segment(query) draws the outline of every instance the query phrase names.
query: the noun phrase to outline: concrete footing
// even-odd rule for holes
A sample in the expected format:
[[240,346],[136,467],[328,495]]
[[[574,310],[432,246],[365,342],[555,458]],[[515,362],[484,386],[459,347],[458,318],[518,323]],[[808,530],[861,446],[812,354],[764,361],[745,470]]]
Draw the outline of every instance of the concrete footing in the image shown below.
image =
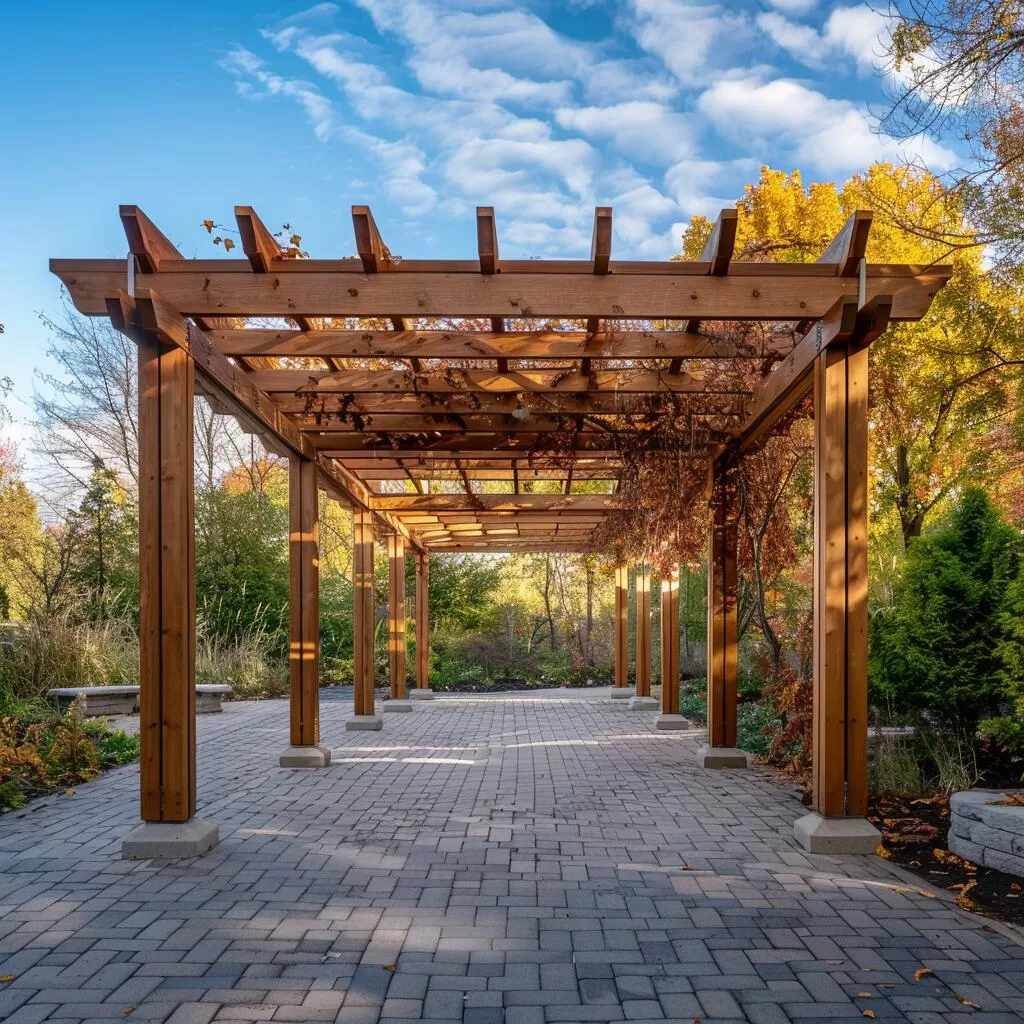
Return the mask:
[[413,711],[411,699],[390,699],[382,703],[382,710],[386,713],[405,713]]
[[641,711],[659,710],[660,706],[660,700],[651,696],[634,696],[629,700],[628,710]]
[[749,767],[750,762],[749,755],[745,752],[737,748],[716,748],[704,743],[697,753],[697,764],[702,767],[715,769],[738,768],[744,769]]
[[430,700],[434,698],[434,691],[430,688],[422,687],[417,687],[411,690],[410,690],[408,695],[410,700]]
[[346,731],[378,731],[382,729],[383,725],[383,718],[379,715],[356,715],[346,721],[345,725]]
[[825,817],[815,811],[798,818],[794,825],[795,838],[807,852],[818,854],[841,855],[865,855],[873,853],[881,841],[881,832],[865,819],[856,817]]
[[280,767],[297,768],[317,768],[329,766],[331,759],[331,750],[318,745],[304,745],[302,746],[289,746],[280,756],[279,761]]
[[121,859],[140,860],[146,859],[171,860],[199,857],[213,849],[219,841],[219,826],[194,816],[188,822],[144,822],[122,839]]
[[613,687],[610,695],[612,699],[623,699],[632,698],[635,692],[634,687]]
[[666,714],[662,713],[656,720],[655,725],[656,729],[666,731],[677,731],[692,729],[692,724],[688,719],[681,715],[677,714]]

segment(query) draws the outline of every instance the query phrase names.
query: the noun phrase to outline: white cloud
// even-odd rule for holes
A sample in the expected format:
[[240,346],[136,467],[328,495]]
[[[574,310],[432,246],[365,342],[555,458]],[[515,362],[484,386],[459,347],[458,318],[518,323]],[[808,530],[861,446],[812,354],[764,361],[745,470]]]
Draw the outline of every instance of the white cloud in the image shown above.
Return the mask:
[[933,169],[941,171],[957,164],[955,154],[928,139],[921,139],[902,144],[873,130],[867,110],[851,101],[831,99],[799,82],[783,78],[763,83],[757,77],[718,82],[701,95],[699,106],[723,136],[750,145],[752,135],[762,146],[788,144],[797,159],[829,174],[856,171],[877,160],[899,160],[905,155],[918,153]]
[[732,54],[748,33],[746,20],[743,15],[730,12],[716,4],[685,0],[630,0],[634,17],[633,32],[638,43],[644,50],[657,56],[680,82],[689,85],[698,84],[710,62],[713,46],[720,38],[728,41],[727,53]]
[[598,107],[568,107],[555,110],[555,119],[559,126],[595,139],[610,139],[621,152],[636,158],[646,159],[656,162],[678,159],[692,147],[692,132],[687,118],[660,103],[649,101],[631,101],[610,106]]
[[808,25],[796,22],[776,12],[763,12],[757,16],[756,23],[777,45],[803,64],[815,69],[841,67],[840,58],[852,58],[857,71],[863,74],[875,71],[883,63],[890,32],[890,19],[864,3],[856,6],[834,8],[820,31]]
[[430,209],[437,203],[437,194],[434,188],[422,181],[421,176],[427,168],[424,152],[416,145],[406,140],[388,141],[350,127],[345,132],[347,140],[363,151],[374,173],[373,177],[382,184],[385,192],[391,196],[406,214],[417,215]]
[[789,14],[794,15],[807,14],[817,6],[817,0],[767,0],[772,6]]
[[665,186],[674,196],[679,209],[690,216],[699,215],[715,217],[722,208],[734,205],[736,196],[723,195],[722,191],[733,181],[737,182],[736,193],[741,182],[753,179],[758,170],[758,160],[742,158],[729,161],[686,159],[675,164],[665,173]]
[[[268,70],[262,60],[243,47],[236,47],[221,60],[220,65],[238,78],[237,87],[240,94],[250,98],[259,98],[264,95],[282,95],[296,99],[304,110],[317,138],[324,142],[335,132],[336,120],[333,105],[312,85],[302,80],[288,79]],[[262,92],[253,88],[253,80],[262,88]]]

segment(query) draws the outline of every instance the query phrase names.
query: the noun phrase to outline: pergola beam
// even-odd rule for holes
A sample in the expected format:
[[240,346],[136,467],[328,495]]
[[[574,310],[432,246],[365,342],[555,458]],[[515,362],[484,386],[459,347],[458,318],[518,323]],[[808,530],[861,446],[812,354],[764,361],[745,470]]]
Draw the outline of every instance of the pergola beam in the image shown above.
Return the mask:
[[[659,320],[813,320],[823,317],[838,300],[858,296],[858,278],[837,276],[828,264],[732,264],[728,276],[695,276],[693,267],[706,270],[707,264],[650,264],[647,273],[611,274],[503,272],[488,279],[474,262],[475,274],[397,271],[367,274],[340,287],[338,267],[325,268],[320,260],[283,261],[290,270],[254,275],[247,261],[242,272],[230,261],[211,261],[201,270],[184,260],[178,269],[136,274],[137,288],[157,288],[173,306],[189,316],[211,317],[551,317]],[[893,295],[893,320],[919,320],[951,273],[949,267],[866,266],[867,292]],[[85,315],[103,314],[107,296],[128,288],[126,264],[117,260],[51,260],[51,269],[65,284],[76,308]]]
[[510,494],[475,493],[471,494],[385,495],[372,499],[372,508],[402,513],[407,512],[457,511],[478,512],[486,511],[501,512],[556,511],[561,513],[603,511],[615,506],[615,499],[610,495],[568,495],[544,493]]

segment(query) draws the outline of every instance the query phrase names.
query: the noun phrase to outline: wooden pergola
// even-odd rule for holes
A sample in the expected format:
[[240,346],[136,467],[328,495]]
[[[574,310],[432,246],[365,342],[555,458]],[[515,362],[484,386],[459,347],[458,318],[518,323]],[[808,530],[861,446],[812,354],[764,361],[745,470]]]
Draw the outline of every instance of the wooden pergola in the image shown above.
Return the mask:
[[[291,740],[282,765],[326,765],[318,724],[318,488],[350,507],[354,515],[355,727],[380,728],[374,709],[373,556],[375,537],[387,538],[391,570],[390,631],[392,705],[405,707],[405,557],[416,558],[416,688],[427,693],[428,556],[432,552],[587,551],[615,506],[621,456],[616,437],[644,429],[653,414],[701,398],[694,428],[714,451],[709,485],[708,744],[701,756],[706,767],[746,764],[735,747],[737,690],[735,470],[739,456],[758,445],[813,390],[815,410],[815,510],[814,811],[800,836],[810,849],[838,849],[834,824],[862,819],[866,811],[867,678],[867,346],[894,320],[917,321],[950,275],[948,266],[871,265],[864,260],[871,214],[856,212],[816,264],[733,261],[738,212],[724,209],[699,261],[636,262],[611,259],[612,209],[597,208],[589,260],[500,260],[493,209],[477,209],[477,257],[470,260],[397,260],[383,243],[368,207],[352,207],[357,257],[291,260],[251,207],[235,207],[243,258],[186,259],[136,206],[122,206],[128,259],[50,261],[80,313],[107,317],[138,344],[139,357],[142,828],[125,840],[124,855],[192,855],[216,842],[216,829],[195,818],[195,633],[192,421],[196,390],[290,461],[291,653]],[[678,575],[663,580],[664,714],[678,715]],[[636,696],[650,697],[649,572],[637,572]],[[616,692],[627,691],[627,570],[616,572]],[[699,368],[737,359],[761,368],[756,389],[723,387]],[[703,324],[785,321],[791,327],[753,345],[739,332],[701,330]]]

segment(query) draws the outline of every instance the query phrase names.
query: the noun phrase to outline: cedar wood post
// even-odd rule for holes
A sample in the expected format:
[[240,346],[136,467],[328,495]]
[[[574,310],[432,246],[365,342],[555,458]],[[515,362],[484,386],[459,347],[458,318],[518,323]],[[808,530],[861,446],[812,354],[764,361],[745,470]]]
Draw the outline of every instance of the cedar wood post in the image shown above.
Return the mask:
[[374,563],[374,528],[372,512],[356,509],[353,513],[354,533],[353,560],[354,612],[354,711],[357,716],[372,716],[374,712],[375,647],[374,642],[375,620]]
[[425,689],[429,687],[429,554],[423,550],[416,553],[415,627],[415,649],[416,689]]
[[629,678],[628,593],[629,584],[628,575],[628,568],[624,565],[619,565],[615,569],[615,688],[626,688],[629,684]]
[[193,427],[194,364],[188,352],[148,331],[135,334],[138,345],[139,397],[140,662],[141,817],[148,822],[187,822],[196,811],[195,659],[195,575]]
[[662,577],[660,613],[661,617],[661,658],[662,714],[667,715],[678,715],[680,702],[679,657],[679,567],[675,566]]
[[314,746],[319,744],[319,624],[318,473],[316,462],[306,458],[292,457],[289,463],[290,662],[290,742],[292,746]]
[[735,748],[737,740],[737,681],[738,667],[737,614],[737,572],[736,568],[737,530],[735,499],[735,464],[730,460],[719,459],[712,465],[708,573],[707,666],[708,678],[708,745],[713,748]]
[[388,535],[389,579],[389,599],[388,622],[390,694],[393,700],[406,700],[407,644],[405,551],[404,539],[398,532]]
[[817,358],[814,373],[815,431],[814,634],[814,705],[813,808],[824,816],[864,816],[867,812],[867,415],[868,349],[854,341],[828,349]]
[[636,618],[635,623],[636,697],[649,697],[651,690],[651,661],[650,582],[650,567],[642,562],[636,569]]

